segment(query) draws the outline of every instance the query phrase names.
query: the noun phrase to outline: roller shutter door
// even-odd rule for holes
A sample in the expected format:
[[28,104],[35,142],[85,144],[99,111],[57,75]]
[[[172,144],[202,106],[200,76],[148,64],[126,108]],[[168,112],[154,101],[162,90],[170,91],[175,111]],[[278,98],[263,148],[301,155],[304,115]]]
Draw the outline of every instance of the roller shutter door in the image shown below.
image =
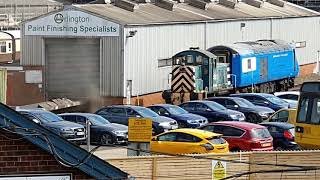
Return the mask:
[[46,59],[46,89],[48,98],[68,97],[69,98],[86,98],[100,95],[99,94],[99,73],[100,71],[99,66],[100,62],[99,39],[71,39],[69,38],[65,39],[45,39]]

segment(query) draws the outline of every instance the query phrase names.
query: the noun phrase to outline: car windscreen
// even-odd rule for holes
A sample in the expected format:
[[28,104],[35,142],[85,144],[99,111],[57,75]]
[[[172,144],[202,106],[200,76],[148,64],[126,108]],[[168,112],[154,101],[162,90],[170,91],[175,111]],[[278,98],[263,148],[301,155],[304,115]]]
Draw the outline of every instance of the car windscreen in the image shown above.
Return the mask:
[[61,117],[53,113],[44,111],[42,112],[31,113],[33,114],[38,118],[45,122],[55,122],[64,121]]
[[211,143],[216,144],[224,144],[227,142],[221,137],[223,136],[214,136],[206,139],[209,140]]
[[255,138],[262,139],[271,137],[271,136],[269,132],[266,128],[258,128],[251,130],[251,134],[253,138]]
[[287,102],[278,97],[270,95],[271,96],[267,95],[269,96],[265,96],[266,99],[275,104],[286,104]]
[[98,115],[88,115],[88,117],[90,121],[93,125],[103,125],[111,123],[106,119]]
[[255,105],[249,101],[245,99],[240,98],[238,100],[238,98],[233,100],[241,107],[254,107]]
[[137,108],[135,109],[141,116],[146,117],[158,117],[159,115],[153,111],[147,108]]
[[171,106],[166,108],[170,114],[179,115],[180,114],[184,114],[189,113],[187,111],[182,108],[178,106]]
[[209,101],[211,102],[207,102],[206,105],[210,107],[212,110],[217,111],[226,110],[228,109],[223,106],[215,102]]

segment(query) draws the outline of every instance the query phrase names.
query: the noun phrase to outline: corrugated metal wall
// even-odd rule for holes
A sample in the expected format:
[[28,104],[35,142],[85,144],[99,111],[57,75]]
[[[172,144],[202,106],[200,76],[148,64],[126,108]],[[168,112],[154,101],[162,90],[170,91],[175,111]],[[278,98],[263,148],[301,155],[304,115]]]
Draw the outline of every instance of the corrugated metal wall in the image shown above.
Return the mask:
[[[319,23],[320,17],[299,17],[301,18],[279,19],[251,20],[239,21],[213,22],[194,24],[184,24],[137,27],[129,27],[125,29],[126,34],[130,31],[137,31],[136,35],[130,38],[126,38],[125,49],[125,80],[132,80],[133,84],[133,95],[140,95],[160,91],[165,89],[169,89],[167,84],[168,76],[171,70],[171,67],[158,67],[158,60],[171,57],[178,52],[193,47],[208,48],[216,45],[244,41],[263,39],[280,39],[290,42],[307,41],[307,47],[297,49],[297,55],[300,65],[316,62],[316,56],[317,50],[320,50],[320,32],[320,25]],[[241,28],[241,23],[245,23],[245,27]]]
[[122,59],[122,38],[120,37],[102,37],[101,42],[101,56],[100,65],[101,63],[100,70],[100,95],[105,96],[123,96],[123,73],[124,65]]
[[0,69],[0,102],[5,104],[6,103],[7,89],[7,71],[3,69]]

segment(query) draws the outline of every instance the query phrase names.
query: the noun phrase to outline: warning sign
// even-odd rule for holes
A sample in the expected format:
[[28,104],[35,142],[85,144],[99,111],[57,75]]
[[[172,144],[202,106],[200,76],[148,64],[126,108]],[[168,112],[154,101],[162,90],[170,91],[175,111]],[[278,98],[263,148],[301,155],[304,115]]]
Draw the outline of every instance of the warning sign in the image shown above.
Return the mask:
[[221,179],[226,178],[226,162],[217,160],[212,160],[212,179],[215,180],[219,180]]
[[151,119],[143,118],[129,118],[128,135],[128,141],[133,142],[150,142],[152,135],[152,121]]

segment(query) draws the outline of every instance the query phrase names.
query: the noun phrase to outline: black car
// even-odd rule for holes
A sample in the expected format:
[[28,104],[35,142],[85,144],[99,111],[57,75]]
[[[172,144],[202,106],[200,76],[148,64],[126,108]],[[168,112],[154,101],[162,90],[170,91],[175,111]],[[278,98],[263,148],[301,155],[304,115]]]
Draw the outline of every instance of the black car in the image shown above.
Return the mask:
[[85,141],[86,139],[85,129],[84,126],[79,124],[67,121],[66,121],[59,116],[51,112],[40,109],[27,109],[20,110],[22,109],[17,109],[17,111],[29,119],[43,126],[70,141],[76,142],[80,143]]
[[245,114],[247,123],[248,122],[255,123],[259,123],[269,118],[275,111],[270,108],[261,106],[257,106],[253,104],[247,100],[243,98],[237,97],[213,97],[208,99],[209,101],[213,101],[218,103],[229,109],[236,110],[241,112]]
[[295,132],[294,125],[288,123],[282,122],[264,122],[259,124],[262,125],[268,128],[268,130],[273,138],[273,145],[275,150],[296,150],[300,149],[299,145],[296,143],[294,141]]
[[180,104],[179,106],[191,113],[197,114],[207,118],[209,122],[222,121],[245,121],[245,115],[242,113],[238,111],[232,110],[230,110],[219,104],[215,102],[211,101],[202,101],[199,100],[195,101],[191,101],[184,103]]
[[157,104],[155,105],[154,105],[147,107],[152,110],[158,114],[162,116],[170,117],[171,118],[177,121],[178,124],[180,128],[195,128],[203,125],[207,123],[209,123],[208,122],[207,118],[204,117],[199,115],[190,113],[182,108],[178,106],[169,104]]
[[86,122],[88,121],[91,123],[90,128],[90,141],[96,143],[103,145],[106,144],[118,144],[127,143],[128,141],[128,127],[124,125],[121,124],[111,123],[106,119],[100,116],[95,114],[85,113],[65,113],[63,114],[59,114],[59,116],[68,121],[77,123],[86,126]]
[[290,104],[283,100],[271,94],[261,93],[241,93],[237,94],[232,94],[229,96],[234,97],[240,97],[246,99],[255,105],[261,106],[268,107],[274,110],[275,111],[277,111],[284,108],[290,108]]
[[153,126],[153,135],[158,134],[168,130],[175,129],[179,128],[177,122],[173,119],[167,117],[161,116],[149,109],[144,107],[139,106],[125,105],[112,105],[114,106],[110,106],[99,109],[95,114],[97,114],[109,120],[110,122],[115,123],[126,125],[128,125],[128,120],[130,117],[141,118],[149,118],[151,119],[153,123],[152,128]]

